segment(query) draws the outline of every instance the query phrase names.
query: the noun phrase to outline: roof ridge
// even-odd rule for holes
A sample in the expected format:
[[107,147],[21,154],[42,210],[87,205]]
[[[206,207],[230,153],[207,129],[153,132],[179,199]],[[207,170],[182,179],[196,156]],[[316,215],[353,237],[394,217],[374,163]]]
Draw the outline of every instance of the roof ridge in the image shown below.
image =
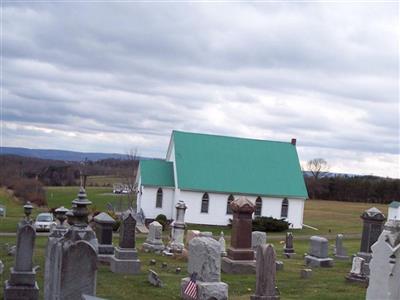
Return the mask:
[[197,135],[207,136],[216,137],[232,139],[235,139],[251,141],[263,142],[280,143],[288,144],[292,145],[291,141],[286,142],[286,141],[266,140],[265,139],[249,138],[242,137],[232,136],[217,134],[202,133],[185,131],[177,130],[173,130],[172,133],[173,136],[175,133],[179,133]]

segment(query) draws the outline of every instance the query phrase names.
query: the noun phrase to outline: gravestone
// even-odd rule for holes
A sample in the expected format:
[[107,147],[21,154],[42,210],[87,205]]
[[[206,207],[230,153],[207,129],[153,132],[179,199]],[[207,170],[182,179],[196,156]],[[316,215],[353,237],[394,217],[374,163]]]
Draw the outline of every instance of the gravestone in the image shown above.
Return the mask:
[[18,223],[17,232],[17,241],[15,257],[14,267],[10,268],[10,279],[5,282],[4,289],[4,300],[15,300],[19,299],[36,300],[39,296],[39,288],[35,278],[36,272],[32,262],[36,233],[32,222],[29,217],[32,210],[32,205],[28,201],[24,208],[24,210],[26,217]]
[[163,284],[159,276],[155,271],[150,269],[148,275],[148,282],[152,285],[158,287],[163,287]]
[[286,234],[285,241],[284,254],[289,257],[296,254],[295,253],[295,252],[293,244],[293,234],[291,232],[287,232]]
[[284,269],[284,265],[283,261],[276,261],[276,270],[278,271],[282,271]]
[[233,213],[231,240],[231,245],[228,249],[227,256],[222,258],[222,271],[226,273],[238,273],[236,274],[255,273],[255,261],[254,252],[251,247],[252,229],[252,215],[254,211],[254,204],[245,197],[241,197],[233,201],[230,203]]
[[377,299],[384,300],[396,300],[400,299],[400,220],[392,220],[387,221],[383,230],[376,243],[372,245],[371,249],[372,253],[372,258],[369,264],[370,272],[368,290],[367,288],[366,300],[373,300]]
[[188,230],[186,233],[186,237],[185,241],[187,246],[188,246],[190,241],[194,238],[200,236],[200,233],[202,233],[198,230]]
[[6,217],[6,206],[4,205],[0,205],[0,217]]
[[135,235],[136,221],[131,210],[129,210],[123,214],[123,215],[120,227],[119,246],[115,248],[114,255],[110,259],[110,267],[111,271],[115,273],[132,274],[139,274],[140,272],[141,263],[138,258],[137,251],[135,247]]
[[361,283],[361,284],[366,286],[368,282],[368,278],[364,272],[365,266],[364,268],[365,260],[365,259],[360,257],[354,256],[352,262],[352,267],[350,272],[345,277],[348,282],[352,282]]
[[280,299],[279,292],[276,286],[276,254],[274,249],[272,245],[268,244],[269,245],[262,245],[257,248],[256,261],[257,261],[256,274],[256,289],[255,294],[250,297],[251,300],[267,300]]
[[302,269],[300,272],[300,277],[304,279],[306,279],[311,278],[312,274],[312,269]]
[[181,253],[184,249],[184,235],[186,226],[185,223],[184,219],[185,215],[185,212],[187,208],[186,204],[182,201],[179,201],[176,205],[176,220],[172,223],[171,240],[168,247],[168,251],[172,253]]
[[348,254],[347,256],[347,251],[343,245],[343,234],[339,234],[336,236],[335,245],[335,258],[342,260],[348,260],[349,258]]
[[2,275],[4,271],[4,265],[2,261],[0,259],[0,275]]
[[310,239],[310,247],[308,255],[305,256],[305,262],[307,266],[316,267],[332,267],[333,265],[333,259],[328,257],[328,240],[325,238],[317,236],[312,236]]
[[72,201],[73,209],[72,208],[73,224],[62,237],[56,240],[56,246],[54,252],[54,259],[50,261],[49,269],[51,274],[50,278],[45,278],[45,281],[52,280],[52,284],[54,288],[50,289],[50,294],[45,294],[45,299],[57,299],[61,300],[80,299],[83,294],[94,296],[96,295],[97,259],[98,247],[98,242],[95,233],[88,224],[88,216],[89,212],[88,207],[91,203],[87,198],[85,190],[81,185],[77,198]]
[[220,237],[218,241],[219,241],[220,245],[221,252],[221,256],[223,257],[227,255],[226,250],[226,242],[225,240],[223,231],[221,231]]
[[[55,290],[57,285],[54,279],[59,278],[58,276],[53,276],[53,272],[55,272],[55,265],[59,265],[60,259],[60,249],[58,249],[58,243],[60,239],[68,230],[64,223],[67,217],[66,214],[69,210],[63,207],[61,207],[56,209],[55,211],[59,224],[53,229],[48,238],[46,249],[45,260],[45,268],[44,279],[45,277],[44,286],[44,300],[51,300],[54,295],[57,295]],[[56,273],[60,272],[57,268]]]
[[162,226],[159,222],[155,221],[153,221],[149,226],[149,232],[145,242],[142,247],[147,252],[161,252],[165,247],[162,240],[162,231],[163,227]]
[[267,237],[265,232],[257,231],[253,231],[252,234],[252,240],[251,245],[253,250],[256,251],[259,245],[263,245],[267,243],[266,242]]
[[[188,274],[197,273],[197,281],[196,281],[198,292],[197,300],[205,300],[212,299],[223,300],[228,299],[228,284],[221,282],[221,255],[219,242],[212,238],[201,236],[192,239],[189,244],[188,267]],[[188,277],[181,280],[181,294],[184,300],[185,298],[183,291],[191,278]]]
[[113,227],[116,222],[111,216],[103,212],[94,217],[96,235],[99,243],[98,247],[99,251],[98,256],[98,261],[105,264],[109,264],[111,256],[114,254],[114,247],[112,244],[113,231]]

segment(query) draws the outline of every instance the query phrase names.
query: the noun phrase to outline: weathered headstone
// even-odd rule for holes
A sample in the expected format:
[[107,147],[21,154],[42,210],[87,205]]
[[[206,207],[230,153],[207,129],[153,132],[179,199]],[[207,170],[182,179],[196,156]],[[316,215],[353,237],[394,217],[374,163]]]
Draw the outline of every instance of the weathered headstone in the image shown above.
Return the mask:
[[310,239],[310,249],[308,255],[305,256],[305,262],[307,266],[316,267],[332,267],[333,265],[333,259],[328,257],[328,240],[325,238],[317,236],[312,236]]
[[168,247],[169,252],[176,253],[181,253],[184,249],[184,235],[186,226],[185,223],[184,219],[185,215],[185,212],[187,208],[186,204],[182,201],[179,201],[176,205],[176,220],[172,223],[171,240]]
[[225,240],[223,231],[222,230],[220,236],[219,240],[221,252],[221,256],[223,257],[227,255],[226,250],[226,242]]
[[55,266],[58,266],[60,261],[60,250],[58,244],[59,241],[64,235],[68,230],[64,223],[67,217],[66,214],[69,210],[63,207],[55,209],[57,220],[58,218],[59,223],[52,231],[49,236],[47,242],[45,259],[44,288],[44,294],[45,300],[51,300],[56,293],[57,285],[55,279],[59,279],[59,276],[54,276],[53,272],[57,273],[61,271]]
[[346,279],[348,282],[352,282],[361,283],[362,285],[366,285],[368,281],[368,278],[364,272],[365,267],[364,266],[365,262],[364,258],[354,256],[352,262],[352,267],[350,272],[346,275]]
[[263,245],[258,247],[257,251],[257,255],[256,262],[257,260],[256,275],[256,288],[255,295],[252,295],[250,299],[253,300],[267,300],[280,299],[279,292],[276,286],[276,254],[274,249],[272,245],[268,244],[269,245]]
[[284,269],[284,265],[283,261],[276,261],[276,270],[278,271],[282,271]]
[[165,247],[162,240],[162,231],[163,227],[162,226],[159,222],[155,221],[153,221],[149,226],[149,232],[146,240],[142,247],[147,252],[161,252]]
[[17,230],[17,241],[14,268],[13,266],[10,270],[10,279],[5,282],[4,289],[4,300],[16,300],[20,299],[35,300],[39,298],[39,290],[38,285],[35,279],[36,272],[32,262],[35,241],[36,233],[33,224],[29,217],[32,210],[32,206],[29,201],[24,207],[24,211],[26,216],[25,219],[19,222]]
[[295,252],[293,244],[293,234],[291,232],[287,232],[286,234],[285,241],[284,254],[289,257],[295,254]]
[[148,275],[148,282],[152,285],[158,287],[162,287],[163,285],[163,284],[158,274],[154,271],[150,269]]
[[263,245],[267,243],[266,242],[267,237],[265,232],[257,231],[253,231],[252,234],[252,244],[251,242],[252,248],[255,252],[256,251],[259,245]]
[[[188,269],[188,274],[197,273],[197,281],[196,281],[198,292],[197,300],[206,300],[210,299],[223,300],[228,299],[228,285],[220,281],[221,279],[221,262],[220,243],[212,238],[199,236],[199,237],[193,238],[189,244]],[[182,279],[181,285],[182,297],[184,298],[183,291],[190,279],[189,277]]]
[[98,256],[98,261],[105,264],[109,264],[111,256],[114,254],[114,246],[112,245],[113,227],[116,222],[111,216],[103,212],[94,217],[96,235],[99,243],[98,247],[99,251]]
[[72,213],[74,222],[68,230],[57,242],[56,248],[54,252],[54,258],[51,262],[50,270],[52,277],[44,280],[53,280],[55,288],[51,290],[52,294],[46,294],[44,299],[58,299],[62,300],[73,299],[80,299],[84,293],[95,297],[96,293],[97,259],[98,247],[98,242],[95,233],[88,224],[88,216],[89,212],[88,207],[91,203],[87,198],[85,190],[81,185],[77,198],[72,201],[73,207]]
[[0,259],[0,275],[2,275],[4,271],[4,265],[2,261]]
[[343,234],[339,234],[336,236],[335,245],[335,258],[343,260],[348,260],[349,258],[348,254],[347,256],[347,251],[343,245]]
[[383,230],[376,243],[371,248],[372,254],[372,258],[369,264],[370,272],[368,290],[367,288],[366,300],[373,300],[377,299],[384,300],[396,300],[400,299],[400,220],[392,220],[387,221]]
[[120,229],[119,243],[119,247],[116,247],[113,255],[110,260],[110,267],[111,271],[116,273],[133,274],[139,274],[140,272],[141,263],[138,258],[137,251],[135,247],[135,235],[136,221],[131,210],[129,210],[123,214]]
[[222,258],[222,271],[226,273],[255,273],[255,265],[254,252],[251,247],[252,229],[252,215],[254,211],[254,204],[245,197],[240,197],[239,199],[235,200],[230,204],[233,212],[232,230],[231,237],[231,245],[228,249],[227,256]]

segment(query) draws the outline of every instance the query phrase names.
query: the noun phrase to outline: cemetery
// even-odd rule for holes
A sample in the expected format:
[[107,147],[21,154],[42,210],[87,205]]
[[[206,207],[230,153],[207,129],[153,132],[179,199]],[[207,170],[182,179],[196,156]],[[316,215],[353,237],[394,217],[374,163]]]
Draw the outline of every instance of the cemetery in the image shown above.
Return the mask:
[[[84,293],[89,300],[90,295],[105,299],[192,299],[183,293],[192,275],[196,274],[197,299],[338,299],[399,299],[398,280],[399,272],[397,252],[399,248],[400,225],[394,220],[386,221],[387,206],[379,205],[376,209],[364,204],[347,206],[345,212],[332,201],[311,203],[305,211],[305,218],[319,230],[295,229],[282,233],[252,231],[249,221],[255,206],[243,196],[232,202],[233,219],[232,228],[224,226],[213,227],[189,224],[185,214],[188,208],[183,201],[176,205],[178,219],[166,230],[156,220],[148,225],[149,233],[136,232],[136,215],[131,211],[127,211],[121,216],[119,234],[111,230],[116,221],[107,211],[106,207],[89,223],[90,206],[95,205],[83,187],[79,190],[75,187],[76,196],[72,196],[55,211],[58,226],[52,229],[50,234],[35,233],[32,227],[33,216],[41,212],[40,208],[2,201],[8,207],[9,217],[19,218],[17,236],[0,236],[1,252],[3,288],[0,292],[5,299],[19,299],[23,293],[28,293],[27,299],[80,299]],[[14,255],[8,255],[6,245],[16,245]],[[330,219],[324,215],[320,207],[330,207]],[[389,297],[384,291],[392,291],[395,296]],[[378,252],[375,256],[371,252]]]

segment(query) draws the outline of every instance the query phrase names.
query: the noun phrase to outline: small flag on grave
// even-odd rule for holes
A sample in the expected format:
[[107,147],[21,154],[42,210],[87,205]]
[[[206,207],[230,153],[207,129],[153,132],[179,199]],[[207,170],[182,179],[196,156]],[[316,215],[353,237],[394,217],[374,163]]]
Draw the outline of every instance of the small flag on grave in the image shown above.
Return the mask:
[[187,296],[193,299],[197,299],[197,286],[196,281],[197,273],[195,272],[191,274],[190,281],[189,281],[183,293]]

